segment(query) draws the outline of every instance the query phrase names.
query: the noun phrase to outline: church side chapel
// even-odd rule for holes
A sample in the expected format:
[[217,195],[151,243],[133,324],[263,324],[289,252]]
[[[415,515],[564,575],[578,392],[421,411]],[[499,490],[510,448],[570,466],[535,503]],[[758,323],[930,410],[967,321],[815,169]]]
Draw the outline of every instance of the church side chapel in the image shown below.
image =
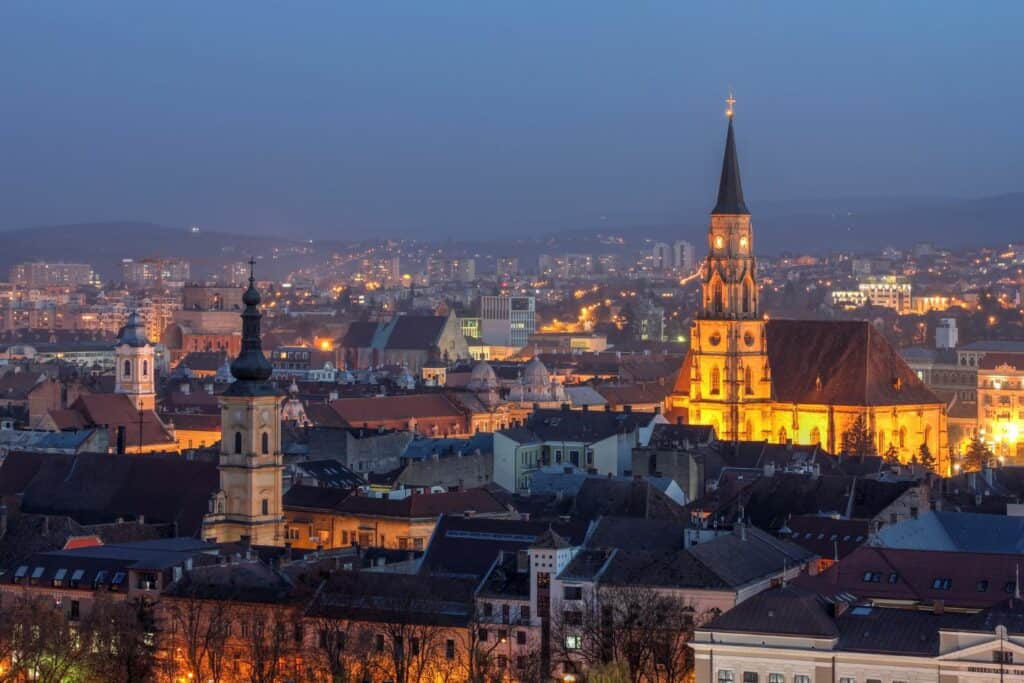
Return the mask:
[[943,474],[948,471],[945,405],[916,376],[882,334],[865,321],[770,320],[760,311],[758,275],[751,215],[743,196],[733,122],[734,98],[728,98],[728,127],[717,201],[711,213],[708,235],[708,253],[702,272],[702,307],[691,328],[691,347],[683,364],[669,402],[671,414],[691,424],[711,425],[722,440],[752,440],[782,443],[818,444],[833,454],[842,451],[842,436],[859,417],[863,419],[879,454],[895,453],[901,462],[909,462],[925,445]]

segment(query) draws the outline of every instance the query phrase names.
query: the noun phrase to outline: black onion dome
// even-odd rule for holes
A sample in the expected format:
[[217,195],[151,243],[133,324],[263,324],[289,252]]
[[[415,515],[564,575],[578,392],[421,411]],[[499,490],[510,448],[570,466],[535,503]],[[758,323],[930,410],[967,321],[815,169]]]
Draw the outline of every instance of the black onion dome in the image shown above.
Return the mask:
[[141,317],[137,311],[133,311],[128,317],[124,326],[119,330],[117,342],[118,346],[123,345],[139,348],[150,345],[145,330],[145,325]]
[[254,262],[250,261],[251,269],[248,288],[243,295],[242,300],[246,307],[241,315],[243,323],[241,350],[238,357],[232,362],[230,368],[232,376],[240,382],[264,382],[271,378],[273,369],[263,352],[262,347],[260,326],[261,316],[258,306],[261,300],[260,294],[256,288],[252,267]]

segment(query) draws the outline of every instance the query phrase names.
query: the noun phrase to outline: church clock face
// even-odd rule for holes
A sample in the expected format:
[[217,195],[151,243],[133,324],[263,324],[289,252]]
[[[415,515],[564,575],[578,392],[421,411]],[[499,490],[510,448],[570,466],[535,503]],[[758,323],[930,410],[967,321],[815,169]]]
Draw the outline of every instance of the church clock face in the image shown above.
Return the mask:
[[721,341],[721,337],[719,333],[715,332],[710,336],[709,341],[712,346],[718,346]]
[[265,427],[270,421],[270,410],[264,409],[259,413],[260,425]]
[[245,411],[242,409],[236,409],[233,413],[233,419],[236,425],[243,425],[245,421]]
[[749,347],[753,347],[755,340],[754,336],[748,331],[744,335],[744,340],[745,344]]

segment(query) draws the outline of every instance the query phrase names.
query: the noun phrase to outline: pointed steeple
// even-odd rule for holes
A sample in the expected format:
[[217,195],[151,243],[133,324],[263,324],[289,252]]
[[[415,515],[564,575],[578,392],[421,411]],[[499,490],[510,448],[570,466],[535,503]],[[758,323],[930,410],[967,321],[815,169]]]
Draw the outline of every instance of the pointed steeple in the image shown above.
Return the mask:
[[716,205],[710,213],[715,214],[749,215],[749,211],[745,205],[740,177],[740,172],[734,136],[732,108],[730,103],[728,114],[729,122],[724,157]]

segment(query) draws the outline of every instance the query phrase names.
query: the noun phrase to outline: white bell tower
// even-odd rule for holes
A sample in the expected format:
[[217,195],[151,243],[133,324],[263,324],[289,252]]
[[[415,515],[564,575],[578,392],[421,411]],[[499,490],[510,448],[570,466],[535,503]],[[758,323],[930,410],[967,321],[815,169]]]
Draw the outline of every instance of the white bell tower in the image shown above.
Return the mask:
[[116,349],[116,369],[115,392],[127,395],[137,410],[155,410],[155,383],[154,348],[146,338],[145,325],[137,311],[133,311],[119,332]]

